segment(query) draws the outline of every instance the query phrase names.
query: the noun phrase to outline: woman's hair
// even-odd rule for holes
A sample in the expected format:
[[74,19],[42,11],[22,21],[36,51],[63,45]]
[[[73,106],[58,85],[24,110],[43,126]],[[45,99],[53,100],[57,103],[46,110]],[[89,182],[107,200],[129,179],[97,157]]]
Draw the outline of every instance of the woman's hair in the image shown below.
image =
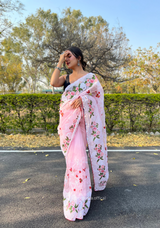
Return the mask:
[[70,47],[65,50],[70,50],[68,51],[72,52],[72,53],[78,60],[79,55],[81,58],[81,60],[80,61],[82,65],[83,70],[85,70],[86,64],[86,63],[83,59],[83,55],[81,50],[77,47],[73,46]]

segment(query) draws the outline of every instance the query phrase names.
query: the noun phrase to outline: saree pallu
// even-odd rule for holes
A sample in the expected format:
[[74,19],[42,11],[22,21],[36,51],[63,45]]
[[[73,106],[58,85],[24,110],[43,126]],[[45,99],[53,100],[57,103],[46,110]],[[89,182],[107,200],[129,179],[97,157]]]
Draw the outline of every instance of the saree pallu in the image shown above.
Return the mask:
[[[105,118],[104,107],[104,93],[101,85],[96,76],[92,73],[89,73],[67,86],[61,98],[60,109],[60,120],[58,128],[58,133],[60,136],[60,145],[66,161],[66,171],[64,179],[63,200],[63,205],[64,215],[66,219],[73,221],[76,219],[83,219],[83,216],[86,215],[90,207],[92,190],[89,170],[88,159],[86,152],[86,144],[88,144],[94,183],[94,191],[100,191],[105,189],[109,177],[108,166],[108,160],[106,140]],[[82,97],[82,107],[75,109],[71,108],[72,102],[79,97]]]

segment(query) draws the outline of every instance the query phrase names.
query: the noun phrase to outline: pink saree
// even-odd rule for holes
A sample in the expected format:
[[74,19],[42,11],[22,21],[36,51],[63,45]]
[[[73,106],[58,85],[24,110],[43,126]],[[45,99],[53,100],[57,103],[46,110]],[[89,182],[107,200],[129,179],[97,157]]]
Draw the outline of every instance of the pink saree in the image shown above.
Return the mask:
[[[61,98],[60,109],[60,120],[58,128],[58,133],[60,136],[60,142],[61,148],[66,160],[66,171],[64,180],[63,199],[63,205],[64,215],[66,219],[73,221],[77,219],[83,219],[83,216],[86,215],[90,207],[92,190],[88,161],[86,150],[86,144],[88,144],[94,182],[94,191],[100,191],[105,189],[109,177],[108,166],[108,161],[106,139],[104,104],[104,94],[102,86],[96,76],[92,73],[89,73],[67,86]],[[71,107],[72,102],[80,96],[82,99],[83,106],[73,110]]]

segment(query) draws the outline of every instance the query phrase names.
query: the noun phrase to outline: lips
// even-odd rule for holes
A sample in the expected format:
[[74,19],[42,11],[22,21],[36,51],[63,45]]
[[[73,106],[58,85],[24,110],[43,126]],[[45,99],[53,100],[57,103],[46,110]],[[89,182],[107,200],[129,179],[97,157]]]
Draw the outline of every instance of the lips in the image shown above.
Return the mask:
[[69,65],[71,63],[68,62],[65,64]]

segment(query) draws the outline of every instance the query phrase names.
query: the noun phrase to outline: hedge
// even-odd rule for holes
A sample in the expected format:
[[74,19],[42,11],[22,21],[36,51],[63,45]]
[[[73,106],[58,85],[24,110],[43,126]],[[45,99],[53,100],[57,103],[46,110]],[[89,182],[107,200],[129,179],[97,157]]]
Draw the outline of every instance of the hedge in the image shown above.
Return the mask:
[[[61,94],[21,94],[17,95],[13,94],[7,95],[0,95],[0,132],[5,133],[9,129],[16,131],[20,130],[24,133],[28,133],[34,128],[41,128],[46,131],[53,132],[57,132],[57,128],[59,121],[59,107],[61,96]],[[160,130],[160,94],[104,94],[104,102],[106,119],[106,128],[108,132],[116,129],[120,131],[155,131]]]

